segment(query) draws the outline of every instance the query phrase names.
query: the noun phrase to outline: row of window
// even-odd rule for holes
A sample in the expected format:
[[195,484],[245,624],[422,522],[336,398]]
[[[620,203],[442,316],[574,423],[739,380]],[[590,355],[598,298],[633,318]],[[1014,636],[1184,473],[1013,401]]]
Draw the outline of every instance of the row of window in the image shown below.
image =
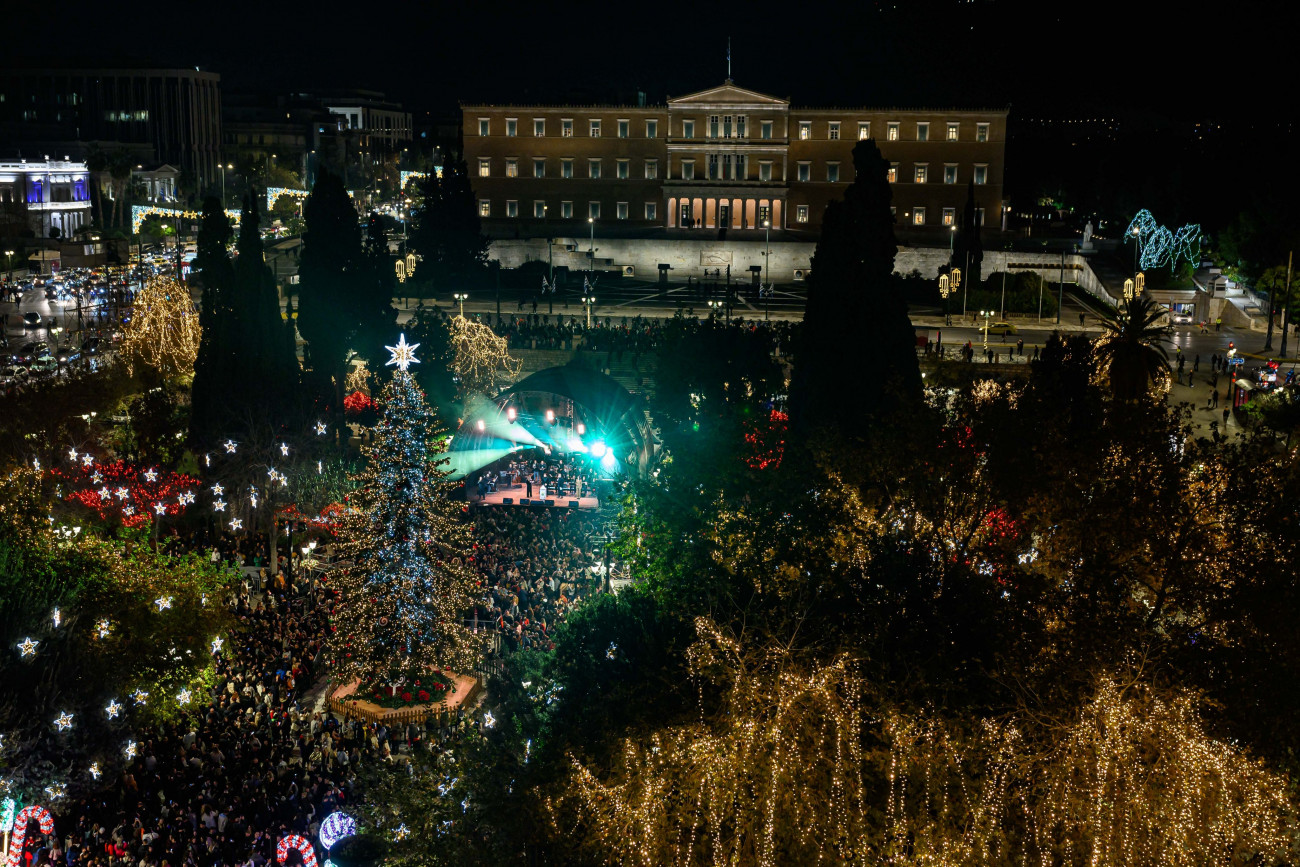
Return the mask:
[[[742,154],[707,155],[707,180],[749,180],[746,157]],[[912,182],[918,184],[929,183],[929,163],[914,163]],[[631,177],[631,160],[618,158],[615,162],[615,179],[627,180]],[[796,177],[799,182],[812,182],[812,162],[801,161],[796,164]],[[841,180],[840,162],[826,162],[824,182],[837,183]],[[944,164],[943,169],[943,184],[956,184],[960,182],[958,164]],[[587,178],[598,179],[603,177],[603,160],[598,158],[587,159]],[[695,159],[682,159],[680,180],[695,180]],[[758,181],[771,182],[773,162],[769,161],[758,161]],[[973,180],[976,185],[987,184],[988,167],[985,163],[973,166]],[[547,159],[543,158],[532,158],[532,178],[545,178]],[[648,180],[658,179],[658,159],[644,160],[644,177]],[[505,158],[505,177],[512,178],[519,177],[519,158]],[[574,178],[574,158],[561,158],[560,178]],[[483,178],[492,177],[492,159],[478,158],[478,176]],[[888,170],[889,183],[898,183],[899,164],[893,163]]]
[[[926,226],[928,213],[926,206],[915,206],[906,216],[908,223],[914,226]],[[658,220],[658,202],[643,202],[643,220],[651,222]],[[941,210],[941,225],[950,227],[956,225],[956,208],[944,206]],[[548,215],[548,206],[545,200],[534,200],[532,210],[534,219],[546,219]],[[809,221],[809,205],[800,203],[794,207],[795,223],[805,223]],[[562,200],[559,211],[560,219],[574,219],[574,202]],[[602,219],[601,202],[590,201],[587,208],[587,219],[592,220]],[[516,218],[520,216],[518,200],[506,200],[505,205],[505,218]],[[629,220],[629,202],[616,202],[615,207],[615,218],[619,220]],[[479,201],[479,215],[487,219],[493,216],[491,200],[483,199]],[[691,216],[690,203],[684,202],[682,206],[682,225],[686,225],[687,218]],[[977,224],[984,225],[984,208],[975,208],[975,217]],[[767,208],[760,208],[760,224],[771,217],[764,214]],[[897,207],[891,207],[891,213],[897,217]]]
[[[711,139],[747,138],[747,120],[745,115],[709,116],[706,127],[707,137]],[[891,121],[886,124],[886,139],[891,142],[901,140],[902,121]],[[797,136],[799,140],[812,140],[813,121],[801,120],[797,122]],[[758,123],[759,139],[770,140],[774,138],[774,120],[763,120]],[[931,122],[915,123],[915,141],[930,141]],[[682,119],[681,124],[682,137],[689,140],[696,138],[696,119]],[[957,122],[945,122],[945,141],[959,141],[961,123]],[[975,142],[989,142],[990,124],[985,122],[975,123]],[[533,118],[533,137],[547,137],[548,122],[546,118]],[[827,127],[827,140],[841,140],[842,121],[829,121]],[[632,120],[620,119],[616,121],[617,138],[631,137]],[[560,137],[573,137],[575,127],[573,118],[561,118],[559,132]],[[588,136],[594,138],[602,137],[603,123],[601,119],[593,118],[588,120]],[[658,119],[644,120],[645,138],[654,139],[658,137],[659,123]],[[870,121],[857,121],[857,139],[864,140],[872,137]],[[505,118],[505,136],[512,137],[518,136],[519,122],[517,118]],[[479,118],[479,136],[486,137],[491,135],[491,118]]]

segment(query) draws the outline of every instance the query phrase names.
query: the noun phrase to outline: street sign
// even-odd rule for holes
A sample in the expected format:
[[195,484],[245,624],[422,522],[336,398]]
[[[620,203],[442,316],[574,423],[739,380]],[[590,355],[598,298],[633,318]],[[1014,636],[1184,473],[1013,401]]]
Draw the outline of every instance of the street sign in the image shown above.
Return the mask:
[[1230,357],[1227,362],[1231,365],[1239,365],[1244,364],[1245,360],[1243,357]]

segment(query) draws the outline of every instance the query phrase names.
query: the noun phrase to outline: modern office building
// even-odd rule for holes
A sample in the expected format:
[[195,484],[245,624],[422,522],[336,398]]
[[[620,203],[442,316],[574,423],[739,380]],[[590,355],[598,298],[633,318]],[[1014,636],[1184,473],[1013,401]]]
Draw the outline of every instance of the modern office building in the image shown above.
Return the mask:
[[170,164],[193,176],[200,190],[215,178],[220,155],[221,125],[220,75],[196,69],[50,68],[0,70],[0,144],[8,153],[31,160],[66,154],[84,160],[93,145],[125,148],[142,165]]
[[890,165],[896,220],[910,235],[942,240],[959,219],[973,181],[978,220],[996,221],[1001,213],[1007,109],[804,108],[783,99],[743,89],[730,83],[654,105],[462,105],[465,153],[486,231],[495,237],[578,236],[589,220],[600,222],[603,233],[624,225],[628,235],[662,229],[770,229],[793,235],[816,236],[826,203],[839,197],[855,177],[851,151],[859,139],[874,139]]

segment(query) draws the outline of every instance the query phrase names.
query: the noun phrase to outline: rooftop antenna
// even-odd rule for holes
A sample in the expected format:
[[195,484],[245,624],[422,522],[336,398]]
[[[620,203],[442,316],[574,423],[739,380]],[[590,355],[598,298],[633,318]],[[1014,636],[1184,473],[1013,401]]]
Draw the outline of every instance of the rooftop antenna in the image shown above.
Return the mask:
[[728,36],[727,45],[727,81],[729,84],[732,80],[731,67],[731,40]]

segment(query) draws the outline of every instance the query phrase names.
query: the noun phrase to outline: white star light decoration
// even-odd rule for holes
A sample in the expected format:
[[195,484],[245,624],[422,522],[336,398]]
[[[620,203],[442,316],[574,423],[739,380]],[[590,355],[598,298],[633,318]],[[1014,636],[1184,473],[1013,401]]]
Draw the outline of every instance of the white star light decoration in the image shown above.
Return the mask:
[[116,719],[121,712],[122,706],[114,700],[110,700],[110,702],[105,709],[106,714],[109,719]]
[[231,440],[227,440],[224,444],[224,448],[228,454],[232,454],[236,453],[237,445],[235,441]]
[[385,366],[394,365],[401,371],[407,371],[410,365],[420,363],[413,353],[421,344],[407,344],[404,334],[400,334],[398,343],[394,346],[385,346],[392,356]]
[[154,505],[155,510],[158,515],[165,515],[167,508],[163,502],[159,502]]
[[402,822],[394,832],[395,838],[399,842],[405,839],[410,833],[410,832],[406,825]]
[[165,597],[160,597],[154,601],[158,608],[159,612],[172,607],[173,597],[169,596]]
[[494,715],[489,711],[484,714],[483,723],[484,727],[490,729],[494,727],[496,722]]
[[69,460],[73,462],[77,461],[79,454],[77,450],[74,447],[69,450]]
[[56,607],[53,610],[52,617],[53,625],[56,629],[60,626],[61,622],[61,614],[60,609]]
[[134,506],[127,506],[123,508],[123,514],[128,517],[133,516],[135,512]]
[[134,702],[138,706],[143,706],[148,698],[149,693],[141,689],[137,689],[131,696]]
[[280,449],[282,456],[289,456],[289,447],[287,443],[280,443]]
[[116,497],[120,500],[124,500],[128,497],[129,493],[128,489],[124,487],[118,487],[114,493]]
[[53,785],[45,787],[45,793],[50,800],[58,800],[64,797],[66,793],[66,787],[61,784],[53,784]]
[[92,474],[91,478],[93,483],[100,484],[103,480],[103,475],[97,471]]
[[73,715],[65,711],[63,711],[56,719],[54,724],[60,732],[71,728],[73,724]]
[[224,492],[224,487],[220,483],[216,483],[211,486],[212,493],[218,497],[222,496]]
[[156,482],[158,474],[156,470],[152,468],[144,472],[143,475],[146,480],[151,483]]
[[182,705],[187,705],[190,701],[192,697],[192,692],[188,689],[182,689],[177,695],[177,702]]
[[93,464],[93,456],[89,454],[84,454],[81,459],[84,466],[88,468]]
[[195,494],[191,491],[186,491],[178,497],[182,505],[190,505],[194,503],[196,499]]
[[326,424],[322,421],[318,421],[314,427],[316,435],[321,436],[325,435],[327,430]]
[[35,654],[36,649],[40,642],[27,637],[23,642],[18,643],[17,647],[20,649],[21,655],[24,659]]
[[222,500],[218,499],[213,505],[214,510],[220,512],[225,511],[226,503]]
[[223,639],[220,637],[215,637],[211,642],[212,654],[219,653],[223,645]]
[[99,493],[101,500],[107,500],[111,498],[112,494],[112,490],[106,486],[99,490]]
[[96,633],[98,638],[107,638],[110,630],[110,622],[106,619],[100,621],[96,626]]
[[242,528],[242,520],[237,518],[231,518],[233,519],[228,523],[232,530],[238,530]]
[[134,759],[138,751],[137,745],[135,741],[128,741],[124,748],[124,754],[127,759],[130,760]]
[[92,763],[88,769],[89,773],[91,774],[93,779],[97,781],[100,777],[101,773],[98,763]]

